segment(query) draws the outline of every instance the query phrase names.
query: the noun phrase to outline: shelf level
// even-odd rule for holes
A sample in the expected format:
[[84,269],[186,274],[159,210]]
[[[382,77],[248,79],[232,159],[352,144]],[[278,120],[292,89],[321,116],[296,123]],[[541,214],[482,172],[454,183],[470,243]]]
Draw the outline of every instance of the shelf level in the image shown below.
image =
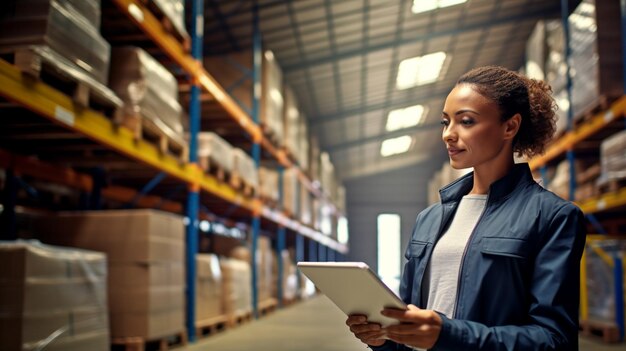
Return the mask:
[[545,154],[531,159],[529,163],[531,170],[535,170],[545,165],[563,154],[567,151],[573,149],[576,144],[584,140],[595,133],[603,129],[606,125],[619,118],[623,118],[626,113],[626,96],[623,96],[612,104],[608,110],[597,114],[574,130],[566,133],[547,148]]
[[595,213],[609,210],[624,206],[626,206],[626,188],[622,188],[617,191],[605,194],[586,200],[576,203],[585,214],[591,214]]

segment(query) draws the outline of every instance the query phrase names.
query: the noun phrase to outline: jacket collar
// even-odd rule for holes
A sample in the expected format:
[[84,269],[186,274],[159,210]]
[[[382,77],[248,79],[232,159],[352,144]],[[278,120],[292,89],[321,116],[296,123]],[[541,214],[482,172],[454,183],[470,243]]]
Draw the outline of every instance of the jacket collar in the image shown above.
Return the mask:
[[[520,185],[533,180],[531,172],[527,163],[520,163],[515,165],[509,173],[502,178],[491,184],[489,192],[489,202],[496,201],[505,197]],[[442,203],[456,201],[460,201],[462,197],[470,192],[473,185],[473,172],[471,172],[439,190]]]

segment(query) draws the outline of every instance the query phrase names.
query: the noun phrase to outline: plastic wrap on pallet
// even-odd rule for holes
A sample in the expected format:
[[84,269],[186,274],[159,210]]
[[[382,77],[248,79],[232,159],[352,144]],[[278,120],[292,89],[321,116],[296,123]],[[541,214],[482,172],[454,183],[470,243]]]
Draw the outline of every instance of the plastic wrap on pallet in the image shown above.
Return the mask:
[[218,256],[214,254],[196,254],[196,302],[195,306],[196,320],[199,322],[224,315],[223,296],[223,279]]
[[152,0],[154,3],[161,11],[171,22],[175,29],[181,37],[185,38],[189,37],[185,24],[185,0]]
[[184,229],[183,218],[174,214],[152,210],[111,210],[105,211],[63,212],[53,216],[34,217],[31,221],[35,235],[44,242],[105,252],[108,260],[108,295],[110,326],[110,333],[112,338],[139,337],[150,339],[180,333],[184,327],[185,306]]
[[105,351],[110,349],[109,340],[109,327],[107,301],[107,264],[106,255],[100,252],[46,245],[34,240],[27,241],[20,240],[8,242],[0,241],[0,304],[0,343],[5,350],[58,350],[71,351],[94,350]]
[[298,193],[300,184],[299,183],[297,171],[293,167],[284,171],[283,176],[283,208],[287,211],[294,215],[298,215],[300,210],[298,200],[299,195]]
[[598,183],[603,184],[609,181],[626,179],[626,131],[621,131],[606,139],[601,143],[600,152],[601,174]]
[[63,0],[75,9],[90,23],[97,29],[99,30],[101,25],[101,0]]
[[198,139],[198,147],[197,154],[200,162],[200,166],[206,171],[211,167],[210,164],[214,163],[228,172],[232,172],[233,168],[233,155],[234,147],[221,137],[215,133],[211,132],[200,132],[197,137]]
[[21,1],[13,0],[5,7],[13,10],[0,17],[0,51],[9,52],[21,47],[36,45],[46,46],[67,59],[99,82],[106,85],[108,79],[110,56],[110,45],[100,34],[98,29],[69,3],[56,0],[43,0]]
[[623,256],[626,251],[626,240],[620,239],[590,240],[587,243],[585,251],[587,272],[586,277],[586,284],[588,292],[588,312],[590,320],[604,322],[615,323],[615,313],[616,309],[615,300],[615,283],[613,265],[612,261],[614,256]]
[[525,75],[531,78],[539,80],[545,80],[546,72],[546,68],[545,66],[547,58],[546,31],[546,21],[541,20],[537,22],[526,44],[526,52]]
[[182,120],[183,113],[182,108],[178,101],[178,85],[174,76],[157,61],[142,49],[128,46],[128,47],[113,48],[110,82],[111,87],[125,103],[125,110],[128,115],[141,115],[154,123],[164,132],[175,139],[181,139],[184,135]]
[[285,147],[294,155],[298,155],[300,135],[299,131],[301,116],[295,94],[291,88],[287,86],[284,91],[285,91],[284,117]]
[[239,148],[234,148],[232,153],[233,157],[233,172],[237,173],[240,178],[249,185],[256,189],[259,185],[258,176],[258,171],[255,165],[254,161],[246,152]]
[[261,120],[274,135],[277,141],[282,144],[285,138],[284,114],[285,104],[285,98],[283,95],[283,78],[282,71],[272,52],[270,51],[265,51],[262,63],[262,80],[261,103]]
[[260,195],[265,198],[269,199],[275,202],[279,202],[279,193],[278,189],[279,177],[278,173],[276,170],[265,167],[260,167],[259,170]]
[[266,301],[272,297],[272,293],[274,285],[274,279],[275,275],[273,271],[273,266],[275,262],[270,238],[262,236],[258,238],[257,246],[256,265],[258,274],[257,283],[258,301],[261,302]]
[[[619,31],[619,2],[596,2],[592,0],[583,0],[569,17],[571,54],[570,59],[570,69],[572,80],[572,112],[575,119],[583,117],[584,113],[592,109],[603,96],[615,96],[623,94],[621,55],[615,55],[615,50],[621,46]],[[548,49],[546,65],[546,80],[552,87],[555,99],[559,108],[557,112],[559,119],[557,123],[557,132],[565,129],[570,103],[567,98],[566,77],[566,71],[567,67],[564,54],[565,46],[563,29],[560,21],[545,21],[545,28],[546,41]]]

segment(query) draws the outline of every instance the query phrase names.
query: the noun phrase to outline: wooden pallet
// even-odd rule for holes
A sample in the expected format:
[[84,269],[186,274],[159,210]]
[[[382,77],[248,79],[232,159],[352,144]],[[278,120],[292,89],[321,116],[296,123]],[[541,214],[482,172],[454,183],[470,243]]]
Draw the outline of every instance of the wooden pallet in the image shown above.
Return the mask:
[[198,158],[200,167],[207,173],[215,177],[218,181],[226,183],[230,178],[230,172],[225,169],[220,165],[212,160],[209,156],[203,156]]
[[255,193],[255,187],[249,184],[236,172],[232,172],[230,176],[229,184],[234,188],[238,190],[241,190],[244,195],[248,197],[253,197]]
[[253,320],[253,316],[252,311],[248,311],[246,312],[238,312],[231,314],[233,315],[228,316],[228,327],[234,327],[239,326],[245,323],[249,322]]
[[169,153],[177,158],[182,163],[188,162],[189,149],[186,141],[182,138],[177,138],[170,135],[151,120],[138,115],[124,115],[124,116],[116,120],[117,123],[131,129],[136,140],[142,139],[156,145],[159,151],[163,154]]
[[180,33],[176,28],[173,23],[168,16],[164,14],[157,4],[152,0],[140,0],[160,22],[165,31],[169,33],[181,42],[183,48],[186,52],[190,52],[191,48],[191,39],[187,33]]
[[258,307],[259,315],[264,316],[275,311],[276,310],[278,306],[278,302],[275,298],[270,298],[265,300],[258,303]]
[[222,315],[196,322],[196,334],[198,338],[207,337],[226,330],[228,325],[228,318],[226,315]]
[[593,337],[600,338],[603,342],[608,343],[615,343],[620,341],[620,335],[619,328],[616,324],[612,323],[603,322],[586,320],[581,320],[579,324],[579,330],[583,336],[588,337]]
[[142,351],[151,350],[166,351],[173,348],[186,346],[188,342],[186,330],[180,332],[167,337],[152,339],[146,339],[142,337],[133,337],[113,338],[111,343],[112,345],[112,350],[135,351]]
[[15,65],[21,71],[24,76],[36,81],[40,81],[69,96],[76,105],[83,108],[89,108],[99,112],[112,119],[116,119],[121,116],[123,103],[109,88],[93,79],[85,73],[80,72],[80,69],[66,59],[43,46],[12,48],[2,53],[0,57]]

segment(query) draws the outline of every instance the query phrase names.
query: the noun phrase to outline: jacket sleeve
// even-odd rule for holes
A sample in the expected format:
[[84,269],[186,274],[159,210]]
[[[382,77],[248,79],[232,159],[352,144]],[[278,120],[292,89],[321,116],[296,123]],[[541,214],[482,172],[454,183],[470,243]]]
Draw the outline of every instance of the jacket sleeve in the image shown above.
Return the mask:
[[546,231],[538,234],[538,246],[530,289],[530,299],[528,324],[519,326],[515,325],[490,327],[473,321],[449,319],[442,315],[443,324],[439,338],[432,350],[578,350],[578,335],[579,279],[580,261],[585,241],[584,217],[579,209],[570,203],[566,203],[557,210],[545,227]]

